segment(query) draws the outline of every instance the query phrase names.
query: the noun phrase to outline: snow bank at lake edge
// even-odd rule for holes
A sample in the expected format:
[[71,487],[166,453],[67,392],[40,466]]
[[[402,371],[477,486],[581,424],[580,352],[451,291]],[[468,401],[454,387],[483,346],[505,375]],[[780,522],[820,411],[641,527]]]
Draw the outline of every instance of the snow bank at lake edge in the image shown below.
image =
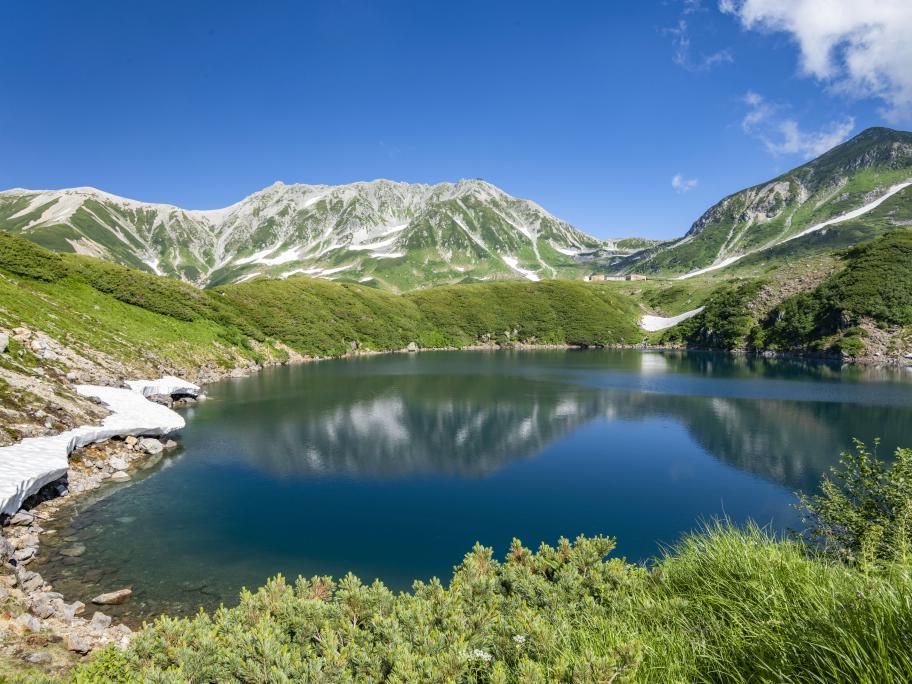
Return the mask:
[[705,307],[701,306],[693,310],[671,317],[664,317],[652,315],[644,315],[640,322],[640,327],[649,332],[653,332],[669,328],[702,312]]
[[0,514],[12,514],[18,511],[24,501],[47,484],[64,476],[68,469],[68,456],[74,450],[92,443],[129,435],[161,436],[185,427],[185,419],[167,407],[144,398],[153,394],[176,394],[196,396],[200,388],[195,384],[169,376],[158,380],[130,381],[130,389],[90,385],[78,385],[76,390],[80,395],[97,398],[112,411],[99,426],[81,426],[54,436],[28,438],[11,446],[0,448]]

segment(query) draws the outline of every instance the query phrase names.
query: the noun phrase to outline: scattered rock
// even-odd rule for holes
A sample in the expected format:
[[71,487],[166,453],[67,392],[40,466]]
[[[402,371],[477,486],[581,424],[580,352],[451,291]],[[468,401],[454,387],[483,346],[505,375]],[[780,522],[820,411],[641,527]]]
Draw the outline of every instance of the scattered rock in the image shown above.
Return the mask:
[[89,625],[89,628],[94,631],[102,631],[110,627],[112,621],[111,617],[101,612],[95,612]]
[[419,349],[418,345],[414,342],[410,342],[406,347],[406,351],[411,352],[417,352]]
[[122,481],[130,479],[130,474],[124,471],[120,470],[113,473],[109,479]]
[[7,563],[13,556],[15,549],[11,543],[6,539],[0,536],[0,565]]
[[131,446],[135,445],[139,441],[138,438],[132,435],[128,435],[124,440],[124,441],[126,445]]
[[88,653],[91,649],[91,644],[87,638],[72,634],[66,636],[64,639],[64,645],[68,650],[79,653],[84,654]]
[[71,604],[66,604],[61,601],[61,604],[56,612],[57,615],[64,623],[69,624],[74,620],[76,615],[84,612],[85,606],[82,602],[76,601]]
[[6,351],[8,347],[9,343],[9,336],[4,333],[0,333],[0,354]]
[[25,661],[33,665],[46,665],[52,663],[52,658],[50,654],[44,651],[40,651],[29,654],[25,659]]
[[42,626],[40,620],[33,615],[27,613],[23,613],[16,618],[13,622],[16,629],[21,632],[39,632]]
[[20,568],[17,567],[16,578],[21,589],[27,593],[30,593],[35,591],[44,585],[44,581],[42,577],[39,573]]
[[92,599],[92,603],[99,605],[120,605],[130,598],[133,589],[128,587],[99,595]]
[[75,372],[71,371],[70,371],[65,376],[67,380],[71,382],[75,382],[78,378],[77,374]]
[[168,439],[168,440],[164,442],[163,447],[165,449],[172,449],[177,447],[178,445],[176,441],[172,439]]
[[21,525],[28,525],[34,522],[35,517],[32,513],[22,510],[13,515],[9,522],[10,525],[20,526]]
[[115,470],[126,470],[129,465],[126,460],[118,456],[115,456],[110,458],[108,462],[111,468]]
[[48,618],[55,613],[54,607],[48,599],[43,594],[36,594],[31,597],[28,604],[29,611],[38,618],[44,619]]
[[159,440],[147,437],[139,440],[139,445],[147,454],[159,454],[163,449],[163,445]]
[[26,547],[18,550],[14,552],[13,557],[17,562],[22,563],[28,562],[33,559],[36,553],[36,547]]

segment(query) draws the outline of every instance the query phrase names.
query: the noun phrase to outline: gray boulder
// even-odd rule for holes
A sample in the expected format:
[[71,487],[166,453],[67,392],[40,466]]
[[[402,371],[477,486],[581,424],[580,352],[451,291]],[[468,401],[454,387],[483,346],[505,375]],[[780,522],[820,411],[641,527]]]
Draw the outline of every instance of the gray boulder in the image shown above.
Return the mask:
[[13,621],[21,630],[29,632],[37,632],[41,630],[42,625],[38,618],[28,613],[24,613],[20,615]]
[[110,458],[108,462],[111,467],[115,470],[124,470],[128,468],[128,464],[126,460],[118,456],[115,456]]
[[89,627],[92,630],[98,632],[103,631],[111,626],[112,619],[111,617],[101,612],[95,612],[90,622]]
[[157,454],[162,452],[163,446],[161,442],[154,438],[145,437],[145,438],[140,439],[138,445],[144,451],[149,454]]
[[30,612],[37,617],[43,619],[48,618],[56,612],[50,600],[48,600],[44,594],[35,594],[30,598],[28,606]]
[[92,648],[91,644],[87,638],[76,635],[67,635],[64,640],[64,646],[69,650],[77,653],[84,654],[88,653]]

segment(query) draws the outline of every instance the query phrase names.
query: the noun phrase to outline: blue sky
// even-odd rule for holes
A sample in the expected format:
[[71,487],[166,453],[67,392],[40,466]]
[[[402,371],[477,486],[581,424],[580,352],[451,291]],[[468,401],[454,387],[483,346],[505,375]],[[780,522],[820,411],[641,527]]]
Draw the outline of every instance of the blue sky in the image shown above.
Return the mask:
[[[910,128],[904,38],[891,54],[869,54],[851,37],[870,6],[886,32],[912,29],[907,0],[828,0],[835,13],[820,27],[820,0],[725,0],[646,2],[395,2],[340,0],[322,3],[159,2],[7,2],[0,31],[0,150],[0,187],[45,188],[92,185],[117,194],[192,208],[213,208],[229,204],[275,181],[333,184],[378,178],[430,183],[467,177],[483,177],[515,195],[533,199],[555,214],[597,236],[676,237],[720,197],[789,169],[827,146],[874,124]],[[858,71],[853,49],[872,59],[875,80]],[[834,42],[831,54],[818,55],[821,35]]]

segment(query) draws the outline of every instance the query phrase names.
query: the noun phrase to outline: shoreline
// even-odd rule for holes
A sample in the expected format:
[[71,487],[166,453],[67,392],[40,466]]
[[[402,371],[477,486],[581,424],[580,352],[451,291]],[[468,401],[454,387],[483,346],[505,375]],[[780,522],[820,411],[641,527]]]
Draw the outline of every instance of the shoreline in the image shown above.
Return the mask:
[[[199,385],[168,375],[160,379],[131,381],[126,388],[85,385],[75,386],[76,393],[105,406],[111,412],[97,425],[84,425],[52,436],[27,438],[0,450],[5,466],[0,483],[0,514],[5,517],[0,546],[0,560],[5,571],[0,577],[0,596],[7,609],[0,618],[0,635],[20,635],[24,644],[4,642],[3,649],[29,647],[39,635],[50,634],[45,638],[61,643],[66,652],[83,656],[112,644],[124,649],[134,632],[124,623],[113,624],[112,618],[99,610],[108,605],[117,605],[129,599],[133,587],[114,588],[90,601],[97,607],[90,620],[81,616],[88,608],[80,600],[69,603],[38,573],[27,568],[37,558],[43,537],[56,532],[42,528],[41,523],[55,520],[60,510],[78,498],[99,488],[105,481],[128,481],[137,467],[150,467],[143,462],[178,444],[170,439],[164,444],[155,437],[164,437],[185,426],[185,419],[171,408],[173,401],[201,397]],[[50,665],[54,658],[45,650],[28,652],[24,659],[34,665]],[[74,544],[57,550],[63,555],[76,558],[84,552],[84,545]],[[102,457],[98,461],[81,457],[89,450]],[[79,459],[70,459],[75,452],[80,452]]]
[[[100,612],[90,620],[76,616],[86,609],[79,601],[70,604],[37,574],[25,568],[36,557],[43,531],[39,523],[57,519],[59,512],[76,498],[95,490],[107,481],[129,480],[137,469],[152,467],[165,444],[152,454],[138,446],[137,434],[165,436],[186,426],[184,418],[170,408],[172,401],[200,397],[202,387],[182,378],[171,376],[156,380],[126,381],[130,389],[100,386],[76,386],[76,392],[106,406],[111,412],[99,426],[84,426],[50,437],[28,438],[10,447],[0,448],[0,457],[26,442],[42,442],[64,451],[62,473],[60,463],[43,476],[31,480],[32,489],[18,491],[16,497],[0,499],[6,519],[0,540],[0,560],[15,559],[15,565],[5,567],[13,573],[0,578],[0,595],[14,599],[21,611],[20,615],[0,627],[24,636],[47,630],[72,653],[84,656],[97,648],[113,644],[125,647],[132,636],[130,628],[123,623],[112,625],[111,618]],[[456,348],[408,348],[380,351],[357,349],[339,356],[325,357],[295,356],[280,364],[260,364],[214,372],[209,368],[203,386],[231,378],[246,377],[269,367],[383,354],[407,354],[425,351],[518,351],[608,349],[624,349],[661,353],[719,353],[733,356],[753,356],[759,359],[785,359],[836,363],[843,366],[911,367],[907,359],[847,359],[792,353],[758,353],[741,350],[725,351],[643,344],[594,346],[566,344],[500,344],[492,342]],[[18,510],[18,505],[29,503],[37,494],[44,499],[31,506],[31,511]],[[77,462],[69,458],[75,452],[90,452],[95,458],[80,457]],[[132,412],[117,403],[125,401],[134,408]],[[10,502],[17,502],[17,510],[9,512]]]

